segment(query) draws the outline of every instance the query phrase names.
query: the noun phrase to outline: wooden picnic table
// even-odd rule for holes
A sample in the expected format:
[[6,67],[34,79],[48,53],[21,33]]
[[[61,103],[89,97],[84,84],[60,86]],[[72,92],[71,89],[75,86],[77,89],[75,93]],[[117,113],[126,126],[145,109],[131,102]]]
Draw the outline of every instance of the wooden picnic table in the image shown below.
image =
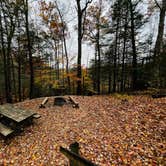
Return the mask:
[[20,122],[33,116],[34,114],[35,116],[35,113],[29,110],[21,109],[17,107],[13,107],[12,105],[3,105],[1,106],[0,107],[0,115],[1,115],[10,119],[18,123],[20,123]]
[[[1,115],[0,124],[0,133],[5,136],[7,136],[14,132],[16,130],[22,127],[20,126],[26,121],[30,119],[35,118],[33,117],[37,114],[35,112],[28,110],[23,109],[16,107],[15,107],[12,105],[4,105],[0,106],[0,117]],[[10,125],[11,124],[13,125]]]

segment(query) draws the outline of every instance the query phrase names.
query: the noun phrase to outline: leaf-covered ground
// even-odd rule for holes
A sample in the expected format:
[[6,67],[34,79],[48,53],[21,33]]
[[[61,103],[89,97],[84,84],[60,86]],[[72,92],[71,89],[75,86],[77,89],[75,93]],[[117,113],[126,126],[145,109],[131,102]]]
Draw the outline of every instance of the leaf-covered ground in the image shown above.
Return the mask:
[[36,120],[34,124],[26,128],[23,132],[6,143],[1,137],[0,140],[0,165],[13,165],[17,166],[42,165],[55,166],[61,165],[63,166],[68,164],[68,160],[59,151],[59,146],[67,147],[72,143],[76,141],[80,143],[80,151],[83,156],[101,166],[118,165],[164,165],[166,157],[166,98],[155,99],[145,96],[104,96],[82,97],[74,96],[74,99],[79,102],[81,109],[75,109],[70,105],[66,105],[62,107],[54,106],[51,98],[46,109],[38,109],[39,104],[43,99],[43,98],[25,101],[17,104],[19,107],[31,109],[37,112],[41,115],[41,118]]

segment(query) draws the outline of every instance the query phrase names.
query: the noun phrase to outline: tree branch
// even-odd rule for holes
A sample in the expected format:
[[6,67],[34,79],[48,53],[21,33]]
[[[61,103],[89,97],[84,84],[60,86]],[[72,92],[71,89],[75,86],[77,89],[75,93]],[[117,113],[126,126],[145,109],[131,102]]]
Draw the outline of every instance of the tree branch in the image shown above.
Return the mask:
[[85,32],[85,27],[86,15],[86,9],[85,12],[83,20],[83,25],[82,26],[83,28],[82,29],[83,31],[81,37],[82,39]]
[[82,14],[87,8],[89,3],[90,4],[93,0],[89,0],[87,1],[86,2],[85,6],[82,10]]
[[160,10],[163,9],[161,7],[157,1],[158,0],[154,0],[155,2],[155,3]]

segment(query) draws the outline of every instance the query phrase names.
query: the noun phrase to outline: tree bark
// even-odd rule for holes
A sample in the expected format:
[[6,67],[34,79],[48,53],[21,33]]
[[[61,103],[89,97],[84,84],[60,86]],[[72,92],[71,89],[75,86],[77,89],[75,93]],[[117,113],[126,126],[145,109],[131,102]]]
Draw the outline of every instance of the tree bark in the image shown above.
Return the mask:
[[100,30],[98,26],[98,28],[97,31],[98,29],[97,36],[97,51],[98,55],[97,68],[98,69],[97,72],[98,70],[97,77],[98,75],[97,80],[97,90],[99,95],[100,93],[100,82],[101,68],[101,62],[100,47]]
[[96,77],[97,75],[97,47],[95,43],[95,55],[94,68],[94,72],[95,74],[93,76],[93,90],[96,91],[97,87],[96,83],[97,81]]
[[[3,30],[2,21],[2,16],[0,11],[0,27],[1,41],[2,51],[1,49],[3,57],[3,61],[4,67],[3,65],[4,69],[4,73],[5,87],[5,94],[7,102],[8,100],[8,94],[9,96],[8,91],[8,81],[7,76],[8,78],[7,74],[7,70],[6,59],[6,53],[5,49],[4,38],[3,34],[4,34]],[[1,6],[2,8],[2,5]]]
[[136,50],[135,37],[135,29],[134,16],[133,9],[133,5],[131,0],[129,0],[130,13],[131,21],[131,32],[132,48],[132,52],[133,56],[132,63],[132,90],[136,90],[137,78],[137,54]]
[[121,77],[121,89],[120,87],[121,91],[122,92],[123,92],[125,88],[124,85],[124,76],[125,72],[124,74],[125,70],[125,61],[126,47],[127,33],[127,26],[128,22],[127,24],[128,11],[128,7],[127,5],[126,11],[125,20],[124,31],[123,46],[122,60],[122,64]]
[[80,4],[78,4],[78,50],[77,65],[77,80],[78,78],[77,83],[77,95],[80,95],[81,93],[81,78],[82,74],[81,69],[81,65],[82,49],[82,13]]
[[113,92],[116,92],[116,88],[117,84],[116,86],[117,76],[117,54],[118,40],[118,36],[119,26],[119,22],[120,20],[118,16],[117,20],[116,31],[115,46],[114,59],[113,57],[114,61],[113,63],[114,63],[113,67],[114,65],[113,74]]
[[97,85],[97,90],[99,95],[101,90],[100,89],[101,80],[100,82],[101,77],[100,79],[101,75],[101,55],[100,40],[100,20],[101,14],[102,0],[100,0],[99,13],[97,19],[97,23],[96,21],[97,25],[96,24],[97,28],[97,36],[96,34],[97,45],[98,59],[98,64],[97,62],[98,66],[98,72]]
[[154,53],[154,57],[156,60],[156,56],[160,56],[162,45],[163,41],[164,27],[165,18],[166,8],[166,1],[164,0],[162,0],[162,7],[160,9],[160,14],[158,29],[158,33],[155,45]]
[[22,99],[21,95],[22,97],[21,92],[21,59],[20,46],[20,40],[18,36],[18,93],[19,101],[20,103]]
[[55,1],[57,8],[61,21],[63,25],[62,30],[62,35],[64,47],[65,54],[66,60],[66,71],[67,77],[68,89],[69,95],[71,92],[71,86],[69,72],[69,60],[68,56],[67,47],[65,35],[65,26],[64,28],[65,24],[62,14],[56,1]]
[[84,33],[84,26],[83,24],[85,23],[82,23],[83,19],[83,14],[85,13],[88,6],[88,4],[89,4],[93,1],[91,0],[86,0],[86,2],[84,8],[81,8],[81,0],[76,0],[77,6],[77,10],[78,26],[78,50],[77,65],[77,80],[78,78],[77,83],[77,95],[81,95],[82,91],[81,83],[82,75],[81,66],[82,50],[82,40]]
[[[155,75],[154,80],[155,78],[156,85],[158,88],[162,87],[161,82],[162,82],[161,77],[161,65],[160,67],[162,56],[161,58],[162,54],[163,44],[164,26],[165,19],[166,7],[166,1],[164,0],[162,0],[162,7],[158,6],[160,10],[159,22],[158,27],[158,32],[156,41],[154,51],[154,61],[153,66],[154,64]],[[156,2],[157,4],[157,1]]]
[[112,74],[111,65],[112,64],[111,59],[111,52],[110,50],[109,57],[109,64],[108,62],[109,70],[108,83],[108,93],[110,94],[111,93],[111,89],[112,77],[111,78]]
[[29,13],[28,8],[28,0],[25,0],[24,4],[25,10],[25,18],[26,22],[25,23],[27,36],[28,46],[29,61],[30,73],[30,86],[29,97],[31,100],[34,96],[34,73],[33,64],[32,49],[30,35],[29,26],[28,11]]

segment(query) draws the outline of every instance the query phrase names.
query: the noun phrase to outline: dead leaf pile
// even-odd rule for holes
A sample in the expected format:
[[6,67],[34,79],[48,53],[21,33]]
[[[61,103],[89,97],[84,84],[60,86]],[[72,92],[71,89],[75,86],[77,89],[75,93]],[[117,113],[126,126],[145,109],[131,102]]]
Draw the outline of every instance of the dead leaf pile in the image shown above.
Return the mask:
[[42,102],[43,98],[25,101],[17,104],[19,106],[23,108],[31,109],[37,112],[41,115],[40,119],[35,120],[34,124],[28,127],[19,135],[10,140],[8,144],[0,137],[0,165],[14,165],[16,166],[21,165],[26,166],[33,165],[37,166],[46,165],[60,166],[67,165],[68,161],[59,151],[59,146],[67,147],[72,143],[76,141],[80,143],[80,152],[82,156],[101,166],[118,165],[163,165],[166,158],[166,111],[165,113],[166,105],[166,98],[157,99],[153,99],[147,96],[130,96],[126,99],[114,96],[100,96],[86,97],[72,96],[80,105],[80,109],[75,109],[70,105],[64,105],[63,107],[53,106],[51,103],[53,98],[45,109],[38,109],[39,104]]

